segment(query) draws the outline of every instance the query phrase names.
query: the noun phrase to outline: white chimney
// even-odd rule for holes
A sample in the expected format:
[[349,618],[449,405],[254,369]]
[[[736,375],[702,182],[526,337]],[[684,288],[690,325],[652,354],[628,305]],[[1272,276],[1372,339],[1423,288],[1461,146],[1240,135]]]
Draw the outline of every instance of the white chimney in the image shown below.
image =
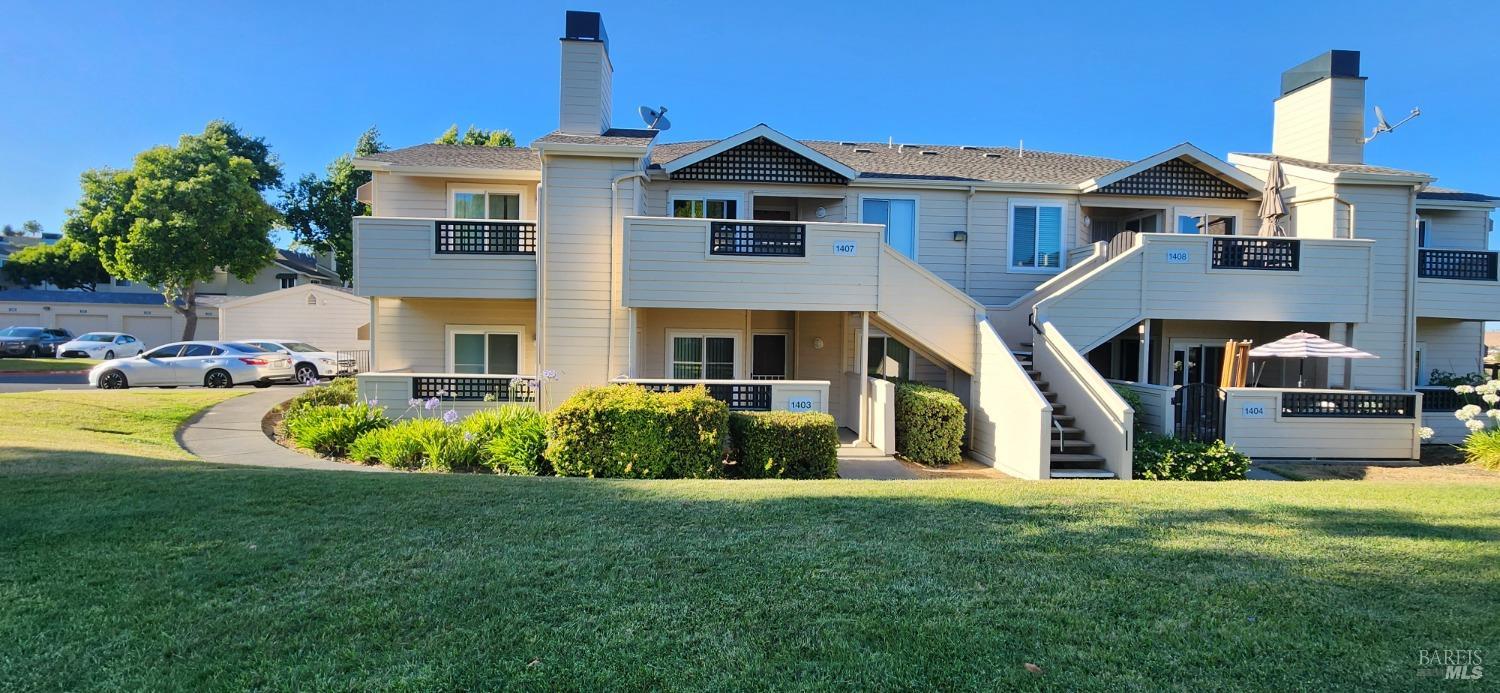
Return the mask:
[[565,133],[580,135],[600,135],[610,128],[612,100],[612,67],[608,52],[608,38],[599,12],[566,11],[565,35],[562,39],[560,114],[559,130]]
[[1359,75],[1359,51],[1332,50],[1282,73],[1281,95],[1275,103],[1272,152],[1277,155],[1326,163],[1362,164],[1364,144],[1365,78]]

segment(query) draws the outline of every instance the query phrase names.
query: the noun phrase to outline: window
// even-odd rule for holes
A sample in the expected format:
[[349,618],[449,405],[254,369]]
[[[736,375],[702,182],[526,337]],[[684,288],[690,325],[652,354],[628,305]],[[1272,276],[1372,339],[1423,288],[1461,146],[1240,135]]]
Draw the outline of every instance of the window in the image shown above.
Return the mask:
[[917,203],[915,199],[861,198],[861,222],[871,224],[881,224],[886,227],[883,240],[888,245],[909,258],[916,259],[918,250],[917,235]]
[[1420,218],[1417,220],[1418,242],[1418,247],[1428,247],[1428,220]]
[[733,219],[739,218],[739,200],[727,196],[708,194],[703,196],[679,195],[673,194],[671,201],[672,217],[685,218]]
[[1013,200],[1011,207],[1010,264],[1012,271],[1050,272],[1060,271],[1063,259],[1064,241],[1063,229],[1064,205],[1053,203],[1033,203]]
[[298,278],[296,274],[279,274],[277,276],[279,280],[281,289],[287,289],[297,286]]
[[909,378],[911,367],[911,350],[893,338],[882,336],[868,337],[867,374],[874,376]]
[[1125,230],[1129,232],[1142,233],[1157,233],[1158,216],[1154,214],[1146,216],[1130,219],[1125,222]]
[[450,214],[453,218],[503,220],[519,220],[521,216],[521,193],[513,191],[500,191],[484,188],[450,188],[451,204]]
[[178,356],[183,347],[180,343],[161,347],[145,354],[144,358],[149,359],[159,359],[170,358]]
[[186,357],[200,357],[217,355],[223,351],[210,345],[202,344],[188,344],[183,349],[181,356]]
[[136,341],[132,336],[128,335],[122,335],[115,338],[114,343],[122,345],[132,343]]
[[1233,235],[1237,234],[1238,216],[1232,212],[1221,210],[1215,210],[1184,208],[1178,208],[1176,212],[1177,223],[1176,232],[1184,234]]
[[694,334],[672,334],[670,340],[671,345],[667,366],[671,378],[682,379],[711,379],[720,380],[735,379],[737,374],[736,362],[738,335]]
[[114,286],[119,287],[130,287],[132,284],[131,280],[116,278],[113,281]]
[[492,328],[466,326],[449,328],[449,363],[451,372],[466,374],[517,374],[519,370],[521,332],[519,328],[496,327]]

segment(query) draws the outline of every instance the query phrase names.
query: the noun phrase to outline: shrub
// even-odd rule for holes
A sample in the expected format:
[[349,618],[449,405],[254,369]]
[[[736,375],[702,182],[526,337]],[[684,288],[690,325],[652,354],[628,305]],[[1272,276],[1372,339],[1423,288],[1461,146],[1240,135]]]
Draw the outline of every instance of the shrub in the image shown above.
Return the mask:
[[512,410],[499,435],[487,441],[485,451],[490,467],[505,470],[512,474],[537,476],[551,473],[551,468],[544,456],[547,444],[546,431],[546,417],[535,409],[517,406],[505,408]]
[[1478,373],[1471,373],[1460,375],[1455,373],[1437,369],[1433,369],[1430,373],[1428,380],[1430,385],[1441,387],[1454,387],[1464,385],[1476,386],[1485,384],[1489,380],[1485,375]]
[[653,393],[637,385],[609,385],[581,390],[562,403],[549,417],[546,457],[559,475],[576,476],[639,478],[700,478],[721,476],[723,464],[723,450],[727,435],[727,405],[710,397],[704,387],[695,387],[674,393]]
[[1458,448],[1463,452],[1467,462],[1488,469],[1500,471],[1500,429],[1494,428],[1490,428],[1472,432]]
[[396,468],[436,471],[468,470],[485,466],[482,445],[472,432],[465,431],[459,426],[447,424],[438,419],[424,418],[411,418],[361,436],[350,447],[350,457],[360,462],[379,463]]
[[388,426],[390,422],[380,407],[374,407],[364,403],[350,405],[303,405],[288,411],[283,422],[288,435],[298,446],[311,449],[321,454],[333,456],[344,456],[353,442],[367,432]]
[[312,386],[288,401],[284,407],[284,412],[308,406],[325,406],[354,405],[358,399],[357,390],[357,381],[353,378],[339,378],[328,383]]
[[1120,385],[1114,385],[1113,388],[1126,403],[1135,413],[1133,420],[1133,427],[1134,439],[1138,440],[1150,433],[1145,425],[1142,414],[1144,409],[1144,401],[1138,392]]
[[1148,434],[1137,439],[1134,449],[1133,476],[1138,479],[1211,481],[1244,479],[1250,464],[1250,459],[1222,440],[1209,443],[1181,440],[1160,435]]
[[965,432],[966,410],[956,395],[940,389],[918,383],[898,381],[896,387],[895,416],[897,452],[909,459],[925,464],[944,465],[958,462]]
[[734,412],[730,414],[729,425],[734,475],[749,478],[827,479],[837,477],[837,455],[839,443],[835,421],[831,415],[824,413],[774,412]]

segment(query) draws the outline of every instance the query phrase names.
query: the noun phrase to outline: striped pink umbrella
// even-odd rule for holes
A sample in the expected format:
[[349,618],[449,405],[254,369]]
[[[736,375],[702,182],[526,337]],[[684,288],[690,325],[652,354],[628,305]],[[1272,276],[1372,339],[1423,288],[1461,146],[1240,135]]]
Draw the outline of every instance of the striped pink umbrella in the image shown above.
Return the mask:
[[1302,387],[1306,358],[1316,358],[1376,359],[1378,356],[1329,340],[1307,332],[1298,332],[1281,339],[1253,348],[1249,352],[1250,356],[1256,358],[1268,358],[1272,357],[1300,359],[1298,387]]

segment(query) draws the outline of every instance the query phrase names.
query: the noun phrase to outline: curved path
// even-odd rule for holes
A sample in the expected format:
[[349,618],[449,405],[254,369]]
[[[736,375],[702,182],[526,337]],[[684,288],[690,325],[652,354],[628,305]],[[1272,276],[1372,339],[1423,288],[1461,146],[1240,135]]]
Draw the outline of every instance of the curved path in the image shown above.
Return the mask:
[[295,452],[279,445],[266,436],[261,427],[262,420],[270,409],[303,391],[298,387],[276,387],[229,399],[208,408],[191,419],[176,432],[177,442],[188,452],[208,462],[263,467],[361,472],[388,472],[388,468],[334,462]]

